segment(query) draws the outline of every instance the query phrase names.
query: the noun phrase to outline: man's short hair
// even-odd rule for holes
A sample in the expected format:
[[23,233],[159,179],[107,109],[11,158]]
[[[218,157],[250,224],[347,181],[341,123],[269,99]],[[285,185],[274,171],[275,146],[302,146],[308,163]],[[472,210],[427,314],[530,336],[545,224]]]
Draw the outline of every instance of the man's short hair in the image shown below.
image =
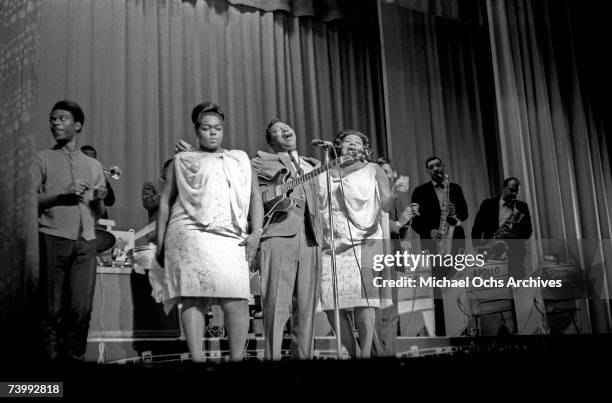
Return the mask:
[[167,172],[168,168],[174,160],[174,158],[170,158],[164,162],[162,167],[161,170],[161,178],[165,180],[166,180]]
[[391,162],[389,157],[384,156],[376,159],[375,163],[381,166],[385,164],[392,166]]
[[266,129],[266,141],[268,145],[272,146],[272,136],[271,129],[273,125],[280,122],[285,123],[287,123],[279,118],[275,117],[267,124]]
[[80,149],[82,152],[87,151],[92,151],[97,154],[97,152],[93,146],[89,145],[83,145]]
[[224,114],[220,106],[210,101],[206,101],[195,106],[192,111],[191,118],[192,122],[196,128],[199,127],[199,124],[202,117],[207,114],[217,115],[224,122]]
[[517,185],[520,185],[520,182],[518,178],[514,177],[509,177],[505,179],[504,178],[503,185],[504,188],[508,186],[509,182],[513,180],[517,182]]
[[165,170],[174,160],[174,158],[169,158],[171,159],[166,160],[161,168]]
[[59,109],[69,111],[73,117],[75,122],[79,122],[82,126],[84,123],[84,114],[82,109],[76,102],[69,100],[61,100],[57,102],[52,108],[51,113],[54,111]]
[[429,169],[429,165],[428,167],[429,162],[433,161],[434,160],[438,160],[442,163],[442,159],[436,156],[431,156],[425,160],[425,166],[428,170]]

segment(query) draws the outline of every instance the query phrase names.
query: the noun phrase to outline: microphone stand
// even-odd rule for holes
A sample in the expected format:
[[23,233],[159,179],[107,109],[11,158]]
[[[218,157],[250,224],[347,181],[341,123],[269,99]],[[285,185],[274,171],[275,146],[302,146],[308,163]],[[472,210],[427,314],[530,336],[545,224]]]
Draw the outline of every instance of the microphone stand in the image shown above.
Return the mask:
[[[340,361],[342,358],[342,351],[341,332],[339,308],[338,297],[337,272],[336,263],[336,255],[333,225],[332,208],[331,176],[330,169],[326,169],[328,214],[330,233],[329,237],[330,239],[331,261],[332,275],[332,284],[334,307],[334,313],[335,323],[334,330],[336,337],[337,357]],[[322,144],[325,153],[324,166],[327,167],[330,162],[330,156],[331,148],[329,144]]]

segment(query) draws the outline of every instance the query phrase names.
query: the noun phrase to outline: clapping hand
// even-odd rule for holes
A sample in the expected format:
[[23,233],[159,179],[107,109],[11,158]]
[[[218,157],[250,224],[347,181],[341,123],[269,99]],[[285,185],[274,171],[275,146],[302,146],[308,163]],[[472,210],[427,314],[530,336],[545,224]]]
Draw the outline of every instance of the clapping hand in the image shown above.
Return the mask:
[[84,195],[86,191],[90,189],[90,184],[86,181],[81,179],[77,179],[68,185],[61,191],[61,195],[69,197],[73,200],[77,200],[80,202],[85,202],[85,198]]
[[399,226],[401,227],[405,226],[408,222],[410,222],[413,217],[419,215],[419,204],[417,203],[413,203],[407,207],[402,213],[398,221]]
[[70,195],[75,195],[79,196],[86,192],[90,187],[89,183],[86,181],[81,179],[77,179],[66,187],[63,192],[63,194]]
[[181,152],[186,152],[193,151],[193,147],[187,142],[183,140],[179,140],[176,144],[175,147],[174,152],[175,150],[175,154]]
[[432,229],[430,232],[431,239],[440,240],[443,238],[442,233],[437,229]]
[[396,180],[393,185],[392,190],[393,194],[396,194],[407,193],[409,189],[409,177],[404,175],[400,175]]
[[108,192],[107,189],[103,188],[95,187],[97,188],[94,188],[93,197],[95,201],[95,199],[99,199],[103,200],[106,196]]

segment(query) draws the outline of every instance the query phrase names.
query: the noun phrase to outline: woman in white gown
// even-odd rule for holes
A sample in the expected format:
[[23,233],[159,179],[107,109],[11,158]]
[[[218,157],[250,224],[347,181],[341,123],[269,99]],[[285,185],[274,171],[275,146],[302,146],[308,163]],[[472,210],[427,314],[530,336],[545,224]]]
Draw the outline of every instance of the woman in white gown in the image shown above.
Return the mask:
[[[404,182],[398,183],[392,190],[384,171],[376,164],[368,162],[370,155],[370,141],[364,134],[354,130],[346,130],[339,133],[334,140],[334,147],[341,156],[364,156],[365,160],[342,168],[331,171],[332,181],[331,192],[334,239],[336,248],[336,262],[342,343],[352,357],[370,358],[374,334],[375,309],[380,308],[381,297],[380,290],[373,286],[372,254],[383,254],[383,239],[389,237],[383,233],[383,212],[391,209],[398,194],[408,192],[408,184]],[[323,230],[326,243],[323,248],[323,261],[321,287],[321,305],[333,328],[335,322],[330,248],[329,244],[330,234],[327,205],[326,183],[324,176],[321,180],[320,207],[325,218],[323,222]],[[357,348],[352,329],[350,310],[351,308],[359,336],[360,355],[357,354]]]
[[[248,329],[249,263],[254,257],[260,239],[263,219],[263,209],[258,183],[253,174],[248,156],[241,150],[226,150],[222,148],[224,117],[222,110],[215,104],[206,102],[194,107],[192,117],[199,146],[198,150],[178,153],[166,176],[168,181],[161,194],[157,228],[157,261],[165,268],[163,302],[168,303],[180,302],[182,306],[181,316],[184,332],[193,362],[202,361],[202,339],[207,308],[211,303],[218,303],[223,310],[225,325],[228,334],[231,360],[242,360]],[[252,231],[247,235],[247,217],[250,213]]]

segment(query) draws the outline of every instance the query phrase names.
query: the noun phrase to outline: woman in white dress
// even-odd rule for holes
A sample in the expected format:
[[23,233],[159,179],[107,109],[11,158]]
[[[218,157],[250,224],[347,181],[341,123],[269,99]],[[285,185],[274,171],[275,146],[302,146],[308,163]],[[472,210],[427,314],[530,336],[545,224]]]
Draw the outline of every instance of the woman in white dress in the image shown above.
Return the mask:
[[[182,303],[181,318],[186,339],[193,362],[203,361],[202,339],[207,308],[212,303],[218,303],[222,309],[229,342],[231,360],[242,360],[248,329],[249,263],[254,257],[262,233],[263,209],[258,183],[253,174],[248,156],[241,150],[226,150],[222,148],[224,117],[222,110],[216,104],[205,102],[195,107],[191,115],[199,147],[196,151],[184,152],[177,154],[167,173],[167,183],[161,194],[157,227],[157,260],[165,270],[164,303]],[[247,216],[251,217],[251,232],[247,235]]]
[[[383,233],[383,212],[391,209],[398,195],[408,191],[408,184],[404,181],[397,184],[391,189],[387,176],[377,164],[368,162],[370,155],[370,141],[364,134],[354,130],[346,130],[339,133],[334,140],[334,146],[341,156],[364,156],[366,160],[331,171],[332,209],[334,238],[336,249],[336,261],[341,332],[342,342],[352,357],[370,358],[374,334],[376,309],[380,307],[381,298],[380,290],[373,286],[372,254],[383,254],[383,239],[390,236]],[[328,218],[326,184],[324,178],[321,178],[321,208],[324,216],[323,229],[326,244],[323,248],[323,262],[321,288],[321,307],[326,313],[333,328],[335,323],[330,246],[330,231]],[[360,354],[357,354],[356,342],[353,336],[350,311],[352,309],[356,327],[358,331]]]

